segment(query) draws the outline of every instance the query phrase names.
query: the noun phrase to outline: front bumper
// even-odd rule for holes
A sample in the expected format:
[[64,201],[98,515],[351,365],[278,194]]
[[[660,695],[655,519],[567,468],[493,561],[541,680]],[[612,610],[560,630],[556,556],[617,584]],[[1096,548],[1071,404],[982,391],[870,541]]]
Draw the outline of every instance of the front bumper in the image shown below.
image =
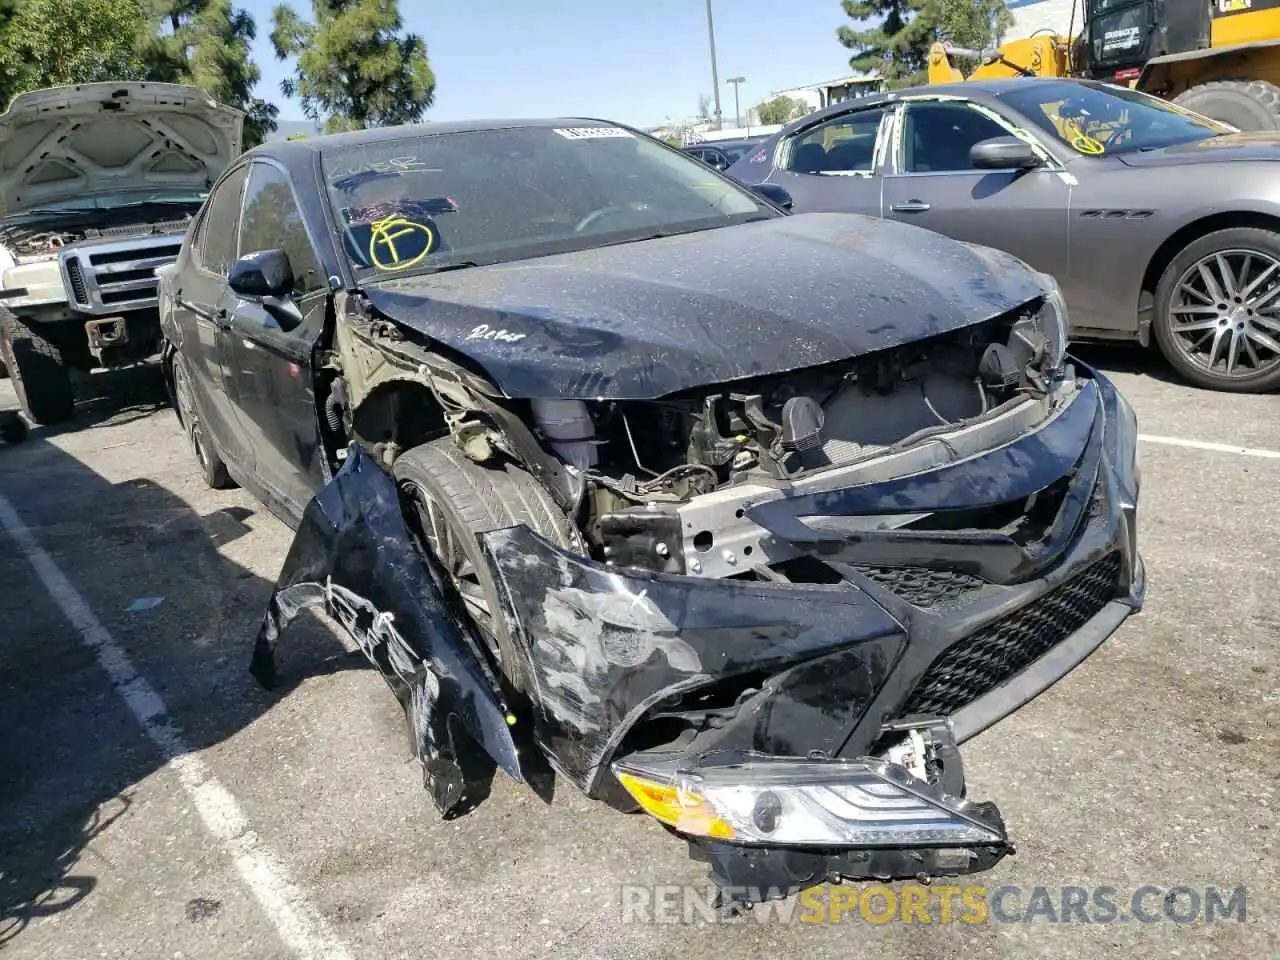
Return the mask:
[[[1077,448],[1042,435],[1035,457],[1020,457],[1005,448],[952,467],[949,491],[1000,487],[1064,485],[1057,508],[1033,543],[1020,543],[990,530],[861,533],[848,544],[820,544],[813,552],[831,574],[825,583],[772,583],[621,571],[560,551],[525,527],[496,531],[483,538],[524,663],[515,681],[533,700],[535,734],[562,774],[593,796],[617,797],[608,766],[615,757],[645,752],[654,763],[727,751],[786,757],[859,758],[883,745],[894,723],[910,717],[950,718],[961,743],[1027,702],[1075,667],[1143,603],[1144,577],[1136,539],[1136,424],[1127,405],[1105,379],[1096,374],[1075,401],[1080,415],[1044,430],[1080,430]],[[937,471],[891,483],[898,511],[915,512],[920,498],[938,496]],[[705,728],[675,744],[652,744],[644,726],[680,718]],[[876,491],[890,483],[855,488],[870,512],[885,513]],[[1055,449],[1063,472],[1036,477]],[[895,565],[878,557],[886,552],[902,558]]]
[[[534,704],[534,736],[560,773],[591,795],[625,809],[637,806],[636,778],[654,788],[695,780],[725,764],[762,770],[782,758],[804,758],[836,768],[878,764],[915,729],[930,730],[937,754],[949,756],[950,771],[931,765],[938,816],[985,823],[985,838],[916,836],[906,844],[848,836],[780,846],[670,827],[690,838],[722,884],[812,876],[909,876],[984,870],[1010,850],[997,809],[966,802],[956,746],[1013,712],[1066,675],[1142,606],[1146,579],[1137,546],[1136,420],[1107,379],[1087,369],[1085,385],[1069,410],[1035,437],[929,473],[842,490],[800,507],[818,514],[908,512],[1000,504],[1055,487],[1053,507],[1037,530],[1020,538],[984,529],[864,532],[844,543],[811,543],[814,559],[836,574],[823,583],[770,583],[619,571],[558,550],[526,528],[496,531],[483,539],[523,661],[517,682]],[[794,541],[803,529],[794,512],[765,520]]]
[[[501,679],[489,674],[475,642],[442,600],[439,575],[412,548],[390,478],[358,452],[308,509],[260,635],[254,669],[266,683],[274,679],[273,651],[280,629],[304,605],[321,602],[346,625],[404,703],[429,786],[441,811],[451,812],[467,791],[480,753],[515,777],[538,785],[529,764],[538,756],[588,794],[622,808],[644,807],[690,841],[723,886],[794,889],[833,875],[891,877],[970,872],[987,868],[1011,850],[998,809],[966,799],[958,745],[1034,698],[1081,662],[1142,605],[1145,583],[1137,545],[1136,420],[1107,379],[1084,367],[1083,386],[1070,405],[1042,428],[1000,448],[923,473],[772,503],[757,522],[802,547],[823,575],[805,583],[715,579],[617,569],[559,550],[524,526],[495,531],[481,537],[518,659]],[[793,793],[804,778],[834,780],[836,791],[902,789],[937,830],[898,831],[844,824],[834,834],[752,835],[744,819],[728,831],[650,810],[636,790],[698,798],[698,783],[720,790],[728,776],[740,796],[768,780]],[[841,542],[808,539],[802,515],[983,514],[1009,506],[1028,523],[985,528],[960,525],[861,532]]]

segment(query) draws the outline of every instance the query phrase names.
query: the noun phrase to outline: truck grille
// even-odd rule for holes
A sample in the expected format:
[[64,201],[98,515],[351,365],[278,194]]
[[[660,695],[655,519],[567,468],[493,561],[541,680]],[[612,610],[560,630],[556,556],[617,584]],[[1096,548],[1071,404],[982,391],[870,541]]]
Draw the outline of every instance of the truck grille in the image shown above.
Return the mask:
[[60,256],[64,278],[73,306],[81,312],[98,315],[111,314],[157,306],[157,268],[175,262],[181,246],[181,237],[157,237],[153,235],[134,239],[114,241],[92,246],[82,246],[63,252]]
[[1121,568],[1121,554],[1112,552],[1034,602],[982,628],[950,646],[930,666],[900,712],[903,716],[914,714],[948,716],[1016,675],[1079,629],[1117,595]]

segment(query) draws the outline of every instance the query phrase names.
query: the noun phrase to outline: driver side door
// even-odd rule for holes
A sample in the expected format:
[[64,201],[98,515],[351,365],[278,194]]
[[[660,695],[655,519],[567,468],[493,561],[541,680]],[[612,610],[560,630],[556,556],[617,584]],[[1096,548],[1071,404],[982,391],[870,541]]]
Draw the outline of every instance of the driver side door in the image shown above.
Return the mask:
[[262,299],[232,293],[232,372],[236,385],[238,416],[256,455],[256,479],[285,513],[297,517],[325,480],[325,454],[320,439],[314,388],[313,350],[323,331],[329,299],[327,278],[306,227],[287,172],[267,160],[254,161],[246,188],[238,239],[238,256],[279,248],[288,255],[294,279],[293,289],[285,297]]
[[1068,227],[1072,185],[1056,161],[1028,170],[974,169],[968,156],[972,147],[983,140],[1014,135],[1011,129],[968,101],[957,99],[935,100],[922,99],[906,101],[892,152],[892,171],[884,179],[885,216],[930,229],[959,240],[993,247],[1012,253],[1040,271],[1054,274],[1065,287],[1069,274]]

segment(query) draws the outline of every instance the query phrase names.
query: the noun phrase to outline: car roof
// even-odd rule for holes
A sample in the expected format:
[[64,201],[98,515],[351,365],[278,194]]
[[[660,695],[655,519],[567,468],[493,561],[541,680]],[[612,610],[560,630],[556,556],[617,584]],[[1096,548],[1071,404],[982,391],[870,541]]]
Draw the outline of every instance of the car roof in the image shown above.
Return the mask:
[[1005,78],[976,80],[934,85],[923,85],[869,94],[850,100],[839,101],[790,123],[778,133],[785,134],[801,126],[854,109],[869,108],[914,97],[927,96],[961,96],[975,100],[994,99],[1035,84],[1068,84],[1088,86],[1089,82],[1074,78],[1050,77],[1011,77]]

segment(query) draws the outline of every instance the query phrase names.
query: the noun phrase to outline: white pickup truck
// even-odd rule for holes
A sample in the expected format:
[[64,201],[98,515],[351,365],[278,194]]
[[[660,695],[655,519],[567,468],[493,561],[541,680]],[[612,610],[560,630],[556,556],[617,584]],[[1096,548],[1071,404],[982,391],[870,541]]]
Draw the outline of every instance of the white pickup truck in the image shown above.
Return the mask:
[[89,371],[144,362],[158,353],[160,337],[155,270],[174,261],[188,227],[215,180],[241,151],[244,115],[192,86],[141,82],[105,82],[32,91],[16,96],[0,118],[0,362],[11,378],[24,415],[33,423],[58,423],[75,415],[71,370]]

